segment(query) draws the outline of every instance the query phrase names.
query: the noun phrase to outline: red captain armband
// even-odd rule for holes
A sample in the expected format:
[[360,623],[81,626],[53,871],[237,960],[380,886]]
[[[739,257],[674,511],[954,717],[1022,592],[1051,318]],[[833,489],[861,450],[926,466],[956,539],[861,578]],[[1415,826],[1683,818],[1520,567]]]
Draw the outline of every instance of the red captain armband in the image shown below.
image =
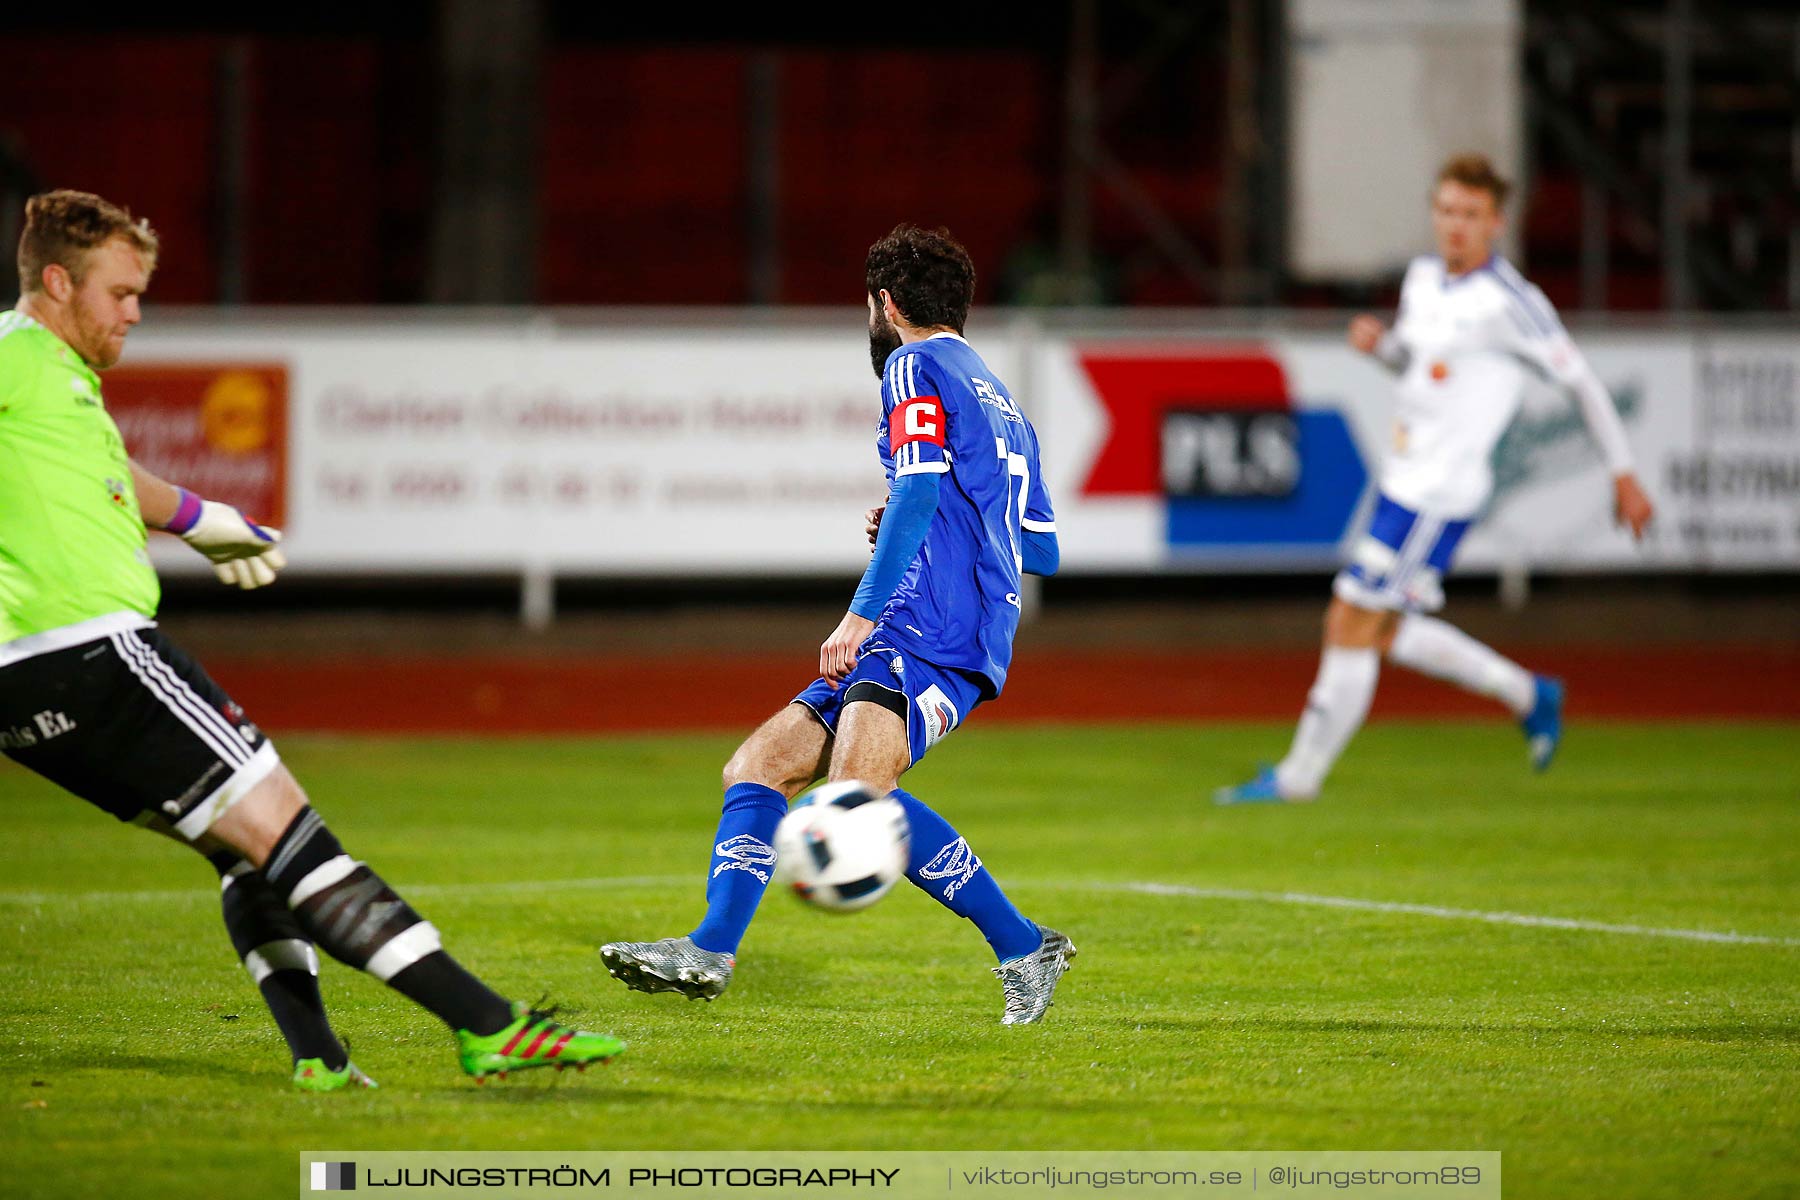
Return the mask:
[[940,398],[934,395],[909,398],[896,406],[889,419],[889,450],[891,454],[909,443],[928,442],[941,448],[945,445],[945,414]]

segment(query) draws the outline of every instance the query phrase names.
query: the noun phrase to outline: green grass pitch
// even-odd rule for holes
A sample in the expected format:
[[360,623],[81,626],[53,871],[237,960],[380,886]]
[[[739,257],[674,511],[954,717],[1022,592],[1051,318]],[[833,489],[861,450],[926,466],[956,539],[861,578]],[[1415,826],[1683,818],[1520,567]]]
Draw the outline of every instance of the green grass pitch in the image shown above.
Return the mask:
[[[459,1075],[445,1031],[374,982],[327,962],[323,982],[339,1028],[382,1090],[316,1097],[290,1090],[283,1043],[223,936],[212,876],[197,856],[112,821],[12,766],[0,766],[0,1119],[10,1195],[257,1196],[290,1192],[300,1149],[1006,1148],[1309,1149],[1499,1149],[1509,1196],[1777,1196],[1800,1190],[1800,733],[1794,726],[1576,725],[1552,774],[1530,777],[1516,733],[1500,724],[1376,724],[1354,745],[1319,805],[1216,810],[1207,795],[1286,743],[1278,726],[984,728],[979,724],[942,745],[907,782],[958,824],[1026,912],[1071,933],[1082,952],[1044,1026],[1006,1030],[985,944],[906,885],[867,913],[834,918],[771,894],[744,948],[732,990],[712,1006],[627,992],[603,973],[593,948],[604,939],[678,934],[697,919],[720,765],[733,739],[704,736],[548,741],[282,740],[283,752],[341,838],[441,927],[450,950],[505,991],[533,1001],[545,992],[586,1026],[621,1033],[632,1049],[604,1072],[528,1075],[479,1089]],[[1660,929],[1735,931],[1779,940],[1729,944],[1282,901],[1278,892],[1537,915]],[[1156,894],[1120,887],[1144,882],[1257,895]]]

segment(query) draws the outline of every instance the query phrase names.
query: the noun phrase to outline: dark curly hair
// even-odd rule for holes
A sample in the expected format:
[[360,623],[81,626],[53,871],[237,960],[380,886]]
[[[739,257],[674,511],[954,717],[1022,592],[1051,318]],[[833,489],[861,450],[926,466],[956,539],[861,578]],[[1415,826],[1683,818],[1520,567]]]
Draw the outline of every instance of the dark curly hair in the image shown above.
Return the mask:
[[868,293],[879,301],[879,293],[885,289],[908,324],[918,328],[945,326],[961,334],[974,293],[975,269],[967,252],[944,227],[931,232],[905,222],[870,247],[865,266],[865,281]]

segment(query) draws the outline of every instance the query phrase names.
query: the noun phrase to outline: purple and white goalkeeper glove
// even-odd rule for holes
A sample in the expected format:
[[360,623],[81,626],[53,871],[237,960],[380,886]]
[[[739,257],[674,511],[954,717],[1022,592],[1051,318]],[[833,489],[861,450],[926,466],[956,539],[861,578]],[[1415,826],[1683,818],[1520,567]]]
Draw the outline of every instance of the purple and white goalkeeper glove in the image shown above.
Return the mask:
[[286,564],[285,556],[279,548],[280,530],[255,524],[234,507],[220,502],[204,500],[185,489],[178,489],[180,496],[177,512],[166,527],[213,562],[215,571],[221,582],[248,590],[271,583]]

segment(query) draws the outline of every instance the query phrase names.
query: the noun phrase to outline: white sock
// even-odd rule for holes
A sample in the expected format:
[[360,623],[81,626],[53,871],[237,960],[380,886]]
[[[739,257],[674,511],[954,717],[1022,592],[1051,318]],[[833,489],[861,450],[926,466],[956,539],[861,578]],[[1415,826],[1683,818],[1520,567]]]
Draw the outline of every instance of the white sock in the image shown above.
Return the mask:
[[1467,690],[1499,700],[1521,719],[1531,711],[1536,701],[1536,686],[1533,674],[1445,621],[1417,614],[1407,614],[1402,621],[1387,655],[1393,662],[1457,685]]
[[1288,754],[1276,769],[1276,780],[1284,796],[1301,800],[1315,796],[1331,767],[1366,716],[1375,691],[1379,673],[1379,654],[1374,648],[1326,647]]

